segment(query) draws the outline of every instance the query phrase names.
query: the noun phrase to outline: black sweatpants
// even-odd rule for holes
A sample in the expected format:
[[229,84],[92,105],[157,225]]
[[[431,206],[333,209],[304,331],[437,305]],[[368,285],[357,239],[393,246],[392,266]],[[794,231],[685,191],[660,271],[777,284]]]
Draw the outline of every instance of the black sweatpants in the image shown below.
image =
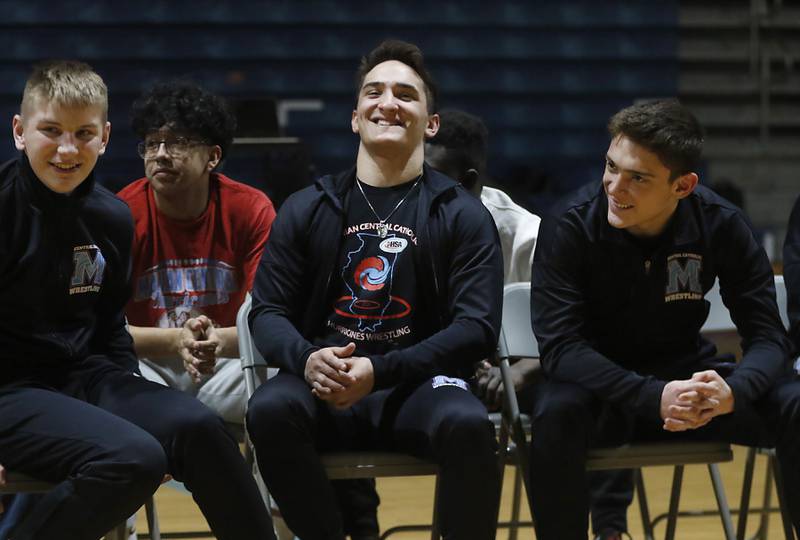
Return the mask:
[[585,467],[587,451],[591,447],[614,446],[628,442],[679,441],[719,441],[751,446],[776,447],[790,512],[795,529],[800,531],[800,428],[800,380],[793,376],[782,381],[755,403],[736,403],[734,413],[717,417],[702,428],[675,433],[663,430],[661,420],[631,416],[630,412],[602,401],[580,386],[570,383],[545,381],[539,390],[533,414],[530,478],[532,502],[540,539],[583,540],[587,538],[588,515],[587,474]]
[[413,387],[397,387],[372,393],[347,410],[336,410],[314,397],[304,380],[291,374],[278,374],[260,387],[250,400],[247,417],[247,427],[255,446],[260,470],[288,525],[303,540],[338,540],[343,538],[342,519],[336,505],[334,492],[321,464],[319,452],[335,451],[393,449],[436,461],[440,466],[440,498],[438,510],[441,519],[443,536],[447,539],[480,540],[493,538],[499,486],[495,435],[485,407],[468,389],[452,384],[436,385],[432,379]]
[[189,395],[148,381],[125,371],[101,356],[92,356],[66,369],[56,368],[0,385],[0,463],[9,470],[20,472],[58,485],[44,496],[16,528],[12,536],[16,540],[34,539],[95,540],[136,511],[157,488],[166,471],[185,483],[218,538],[228,540],[275,538],[266,508],[241,456],[238,445],[217,415]]

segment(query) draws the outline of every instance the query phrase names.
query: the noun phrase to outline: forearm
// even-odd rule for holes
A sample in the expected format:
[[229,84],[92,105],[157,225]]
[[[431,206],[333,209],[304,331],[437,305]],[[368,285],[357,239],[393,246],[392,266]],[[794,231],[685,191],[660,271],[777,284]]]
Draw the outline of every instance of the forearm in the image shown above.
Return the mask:
[[496,339],[488,327],[476,320],[462,319],[422,341],[408,348],[392,351],[383,355],[376,355],[372,357],[375,376],[375,389],[386,388],[403,382],[418,381],[438,375],[466,377],[473,371],[475,363],[489,356],[493,350]]
[[228,327],[216,328],[215,330],[220,339],[221,348],[217,356],[223,358],[239,358],[239,350],[237,329],[234,325],[233,327]]
[[158,359],[167,359],[179,357],[180,328],[138,327],[139,326],[128,325],[128,331],[132,337],[134,342],[134,347],[137,357],[141,358]]

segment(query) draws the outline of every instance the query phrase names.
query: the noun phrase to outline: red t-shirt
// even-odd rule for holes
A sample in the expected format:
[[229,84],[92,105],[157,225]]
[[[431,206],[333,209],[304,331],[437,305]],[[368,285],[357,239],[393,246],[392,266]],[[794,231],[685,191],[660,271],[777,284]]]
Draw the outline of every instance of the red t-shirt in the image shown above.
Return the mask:
[[204,314],[221,327],[235,326],[237,311],[252,283],[275,213],[272,203],[263,192],[230,179],[221,174],[211,173],[208,207],[198,218],[190,220],[174,220],[158,212],[150,182],[145,178],[135,181],[119,192],[118,196],[130,206],[135,224],[135,233],[132,252],[132,272],[133,294],[125,312],[129,323],[136,326],[169,328],[182,326],[188,318]]

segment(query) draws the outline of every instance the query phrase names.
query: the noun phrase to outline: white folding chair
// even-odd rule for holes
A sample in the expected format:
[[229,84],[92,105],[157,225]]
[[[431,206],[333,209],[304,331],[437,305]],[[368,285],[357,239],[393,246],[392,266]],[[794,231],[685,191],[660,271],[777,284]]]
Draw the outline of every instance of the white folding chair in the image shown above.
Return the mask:
[[[648,466],[674,466],[673,479],[665,537],[668,540],[674,539],[684,465],[690,464],[707,464],[717,502],[726,540],[734,540],[734,530],[717,463],[733,460],[730,445],[722,443],[665,443],[635,444],[614,448],[590,449],[586,465],[588,470],[597,470],[628,468],[636,470],[636,487],[646,540],[654,539],[653,527],[656,520],[650,519],[641,468]],[[530,283],[512,283],[504,288],[503,321],[498,348],[501,371],[505,388],[513,388],[510,372],[510,359],[539,357],[538,344],[531,327]],[[515,393],[506,391],[504,395],[504,420],[517,447],[517,454],[526,489],[530,495],[528,481],[529,476],[528,443],[524,418],[519,410]]]
[[[411,476],[436,475],[431,539],[438,540],[440,536],[436,510],[439,488],[438,466],[434,463],[398,452],[339,452],[322,454],[322,461],[329,479],[348,479]],[[257,367],[267,367],[267,363],[254,345],[247,320],[252,301],[249,293],[237,314],[237,328],[242,368],[244,374],[248,399],[252,396],[258,385],[257,377],[255,371]],[[265,502],[269,508],[270,502],[268,491],[258,470],[255,458],[253,464],[253,471]],[[247,444],[255,456],[255,451],[247,436]],[[418,530],[429,526],[411,526],[411,530]],[[392,532],[409,529],[407,527],[397,527]],[[383,536],[387,536],[388,530]]]

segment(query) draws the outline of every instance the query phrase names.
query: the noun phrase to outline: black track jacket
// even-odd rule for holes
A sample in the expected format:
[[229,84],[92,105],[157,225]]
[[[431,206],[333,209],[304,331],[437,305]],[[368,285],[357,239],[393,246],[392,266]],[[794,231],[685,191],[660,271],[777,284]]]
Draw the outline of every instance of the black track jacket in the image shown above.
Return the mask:
[[719,277],[722,297],[743,340],[744,357],[732,374],[725,374],[736,404],[756,400],[789,370],[788,354],[789,344],[776,307],[773,272],[764,251],[755,240],[749,223],[740,210],[701,185],[687,198],[681,200],[663,236],[648,257],[628,232],[611,227],[607,220],[607,198],[600,182],[582,188],[551,216],[543,221],[532,269],[532,324],[541,347],[543,367],[548,378],[576,383],[606,400],[622,404],[643,417],[658,418],[663,387],[669,380],[689,378],[693,372],[714,366],[709,363],[717,351],[699,334],[710,307],[704,296]]
[[129,264],[133,230],[131,214],[126,205],[106,189],[96,184],[92,174],[69,196],[50,191],[33,173],[25,155],[0,166],[0,367],[0,383],[8,383],[20,378],[34,376],[52,368],[65,369],[72,363],[94,354],[106,355],[113,361],[132,371],[137,370],[132,341],[125,328],[123,311],[129,294]]
[[[472,196],[453,180],[425,166],[418,202],[417,225],[419,244],[415,250],[418,292],[414,326],[424,337],[415,345],[371,357],[375,376],[375,389],[390,387],[405,382],[420,382],[435,375],[470,377],[475,362],[490,355],[496,347],[502,312],[503,262],[498,236],[493,220],[478,198]],[[290,196],[278,212],[254,282],[253,305],[249,320],[256,346],[270,364],[302,377],[308,356],[318,348],[310,342],[323,331],[325,318],[331,313],[335,292],[331,276],[338,258],[343,234],[349,194],[355,180],[355,168],[335,176],[323,176],[315,184]]]

